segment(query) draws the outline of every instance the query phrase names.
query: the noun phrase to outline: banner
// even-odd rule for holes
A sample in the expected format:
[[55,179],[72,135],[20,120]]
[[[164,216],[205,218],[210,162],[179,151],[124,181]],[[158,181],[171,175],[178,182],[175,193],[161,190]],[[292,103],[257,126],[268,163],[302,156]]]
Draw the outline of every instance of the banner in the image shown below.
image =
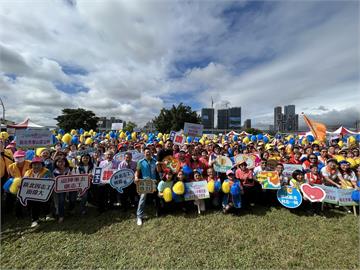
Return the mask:
[[300,206],[302,202],[302,198],[301,194],[296,188],[288,186],[285,186],[283,187],[277,191],[277,198],[280,203],[284,206],[291,209],[296,208]]
[[16,146],[19,147],[25,147],[23,148],[29,147],[33,148],[34,147],[48,146],[52,145],[52,133],[47,129],[17,129],[16,132]]
[[123,128],[123,123],[112,123],[111,126],[111,130],[122,130]]
[[332,204],[336,204],[337,205],[339,200],[338,188],[324,185],[313,185],[319,187],[325,191],[326,195],[324,200],[323,201],[323,202]]
[[210,196],[207,185],[207,181],[200,181],[198,182],[193,182],[185,183],[185,192],[184,197],[185,201],[187,201],[199,199],[203,199],[210,198]]
[[176,131],[171,131],[170,134],[169,139],[172,141],[174,141],[176,133]]
[[186,136],[197,137],[201,137],[203,133],[203,125],[199,124],[197,124],[185,122],[184,125],[184,133]]
[[341,206],[354,206],[358,205],[358,203],[352,200],[352,192],[356,189],[340,189],[335,187],[322,185],[313,185],[319,187],[325,191],[326,195],[325,199],[322,201],[326,203],[335,204]]
[[133,183],[134,178],[134,174],[133,170],[125,168],[126,169],[121,169],[115,172],[111,177],[109,182],[111,187],[115,189],[120,193],[123,193],[123,189],[127,187]]
[[152,179],[138,179],[140,180],[136,183],[137,191],[138,194],[146,194],[155,192],[157,189],[157,181]]
[[280,179],[279,176],[278,172],[274,171],[262,171],[257,174],[257,180],[261,185],[263,189],[280,189],[281,187]]
[[117,153],[113,158],[114,161],[120,162],[124,160],[125,158],[125,154],[128,152],[130,152],[132,155],[132,160],[137,162],[138,161],[144,158],[145,158],[144,154],[136,150],[129,150],[129,151],[121,152]]
[[94,171],[93,184],[108,184],[112,176],[117,170],[117,169],[106,168],[96,167]]
[[244,160],[246,163],[248,168],[251,169],[255,167],[256,165],[256,156],[252,154],[240,154],[236,156],[235,155],[234,161],[236,165],[237,165],[243,162]]
[[61,193],[65,192],[78,191],[80,196],[82,196],[90,187],[90,179],[88,174],[79,174],[77,175],[61,175],[56,177],[55,180],[56,181],[55,190],[56,193]]
[[301,170],[302,172],[302,165],[294,164],[283,164],[284,167],[283,176],[288,177],[286,178],[291,179],[292,177],[292,173],[296,170]]
[[214,166],[214,170],[217,172],[226,173],[227,170],[231,170],[233,166],[232,162],[229,157],[223,156],[218,156],[215,161]]
[[44,202],[48,201],[54,188],[55,184],[55,180],[53,179],[30,178],[23,178],[21,184],[17,197],[19,198],[20,202],[23,206],[27,206],[27,202],[28,200],[33,201]]

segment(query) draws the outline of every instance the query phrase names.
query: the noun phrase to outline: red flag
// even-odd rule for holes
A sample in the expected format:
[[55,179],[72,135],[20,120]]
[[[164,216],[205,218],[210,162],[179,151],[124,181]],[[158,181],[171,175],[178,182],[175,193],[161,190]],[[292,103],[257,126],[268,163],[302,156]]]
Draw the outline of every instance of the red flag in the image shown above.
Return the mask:
[[325,141],[326,137],[326,128],[325,124],[317,122],[314,121],[309,119],[304,113],[303,115],[304,119],[306,123],[309,127],[315,139],[322,141]]

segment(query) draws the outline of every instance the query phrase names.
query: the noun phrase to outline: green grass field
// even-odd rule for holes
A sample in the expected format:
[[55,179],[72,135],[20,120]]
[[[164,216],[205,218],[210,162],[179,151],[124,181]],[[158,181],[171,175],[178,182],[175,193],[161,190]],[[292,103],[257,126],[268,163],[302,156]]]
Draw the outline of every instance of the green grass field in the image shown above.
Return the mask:
[[208,269],[223,268],[313,268],[336,269],[359,269],[359,220],[352,215],[333,210],[327,213],[327,218],[294,214],[283,208],[266,208],[257,207],[250,213],[246,212],[238,216],[228,215],[213,211],[201,216],[179,213],[159,218],[152,218],[152,211],[148,211],[150,217],[141,228],[136,225],[134,211],[124,213],[119,210],[109,211],[98,217],[93,210],[85,217],[74,216],[65,219],[64,223],[60,225],[53,221],[44,222],[36,229],[29,229],[29,218],[18,221],[14,219],[2,226],[1,269],[16,268],[36,269],[73,268],[89,269],[98,268],[204,268]]

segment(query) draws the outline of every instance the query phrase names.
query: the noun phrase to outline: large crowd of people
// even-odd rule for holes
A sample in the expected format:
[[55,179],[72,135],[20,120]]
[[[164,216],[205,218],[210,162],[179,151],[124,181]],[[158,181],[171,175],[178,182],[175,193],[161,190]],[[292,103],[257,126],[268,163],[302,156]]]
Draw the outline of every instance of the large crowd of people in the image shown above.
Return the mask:
[[[165,136],[152,142],[138,137],[130,140],[120,138],[100,137],[96,140],[85,143],[73,143],[65,144],[60,141],[48,148],[32,149],[35,154],[30,160],[26,160],[28,149],[21,149],[16,146],[16,142],[9,139],[0,141],[0,168],[2,203],[2,222],[6,222],[8,216],[14,215],[18,218],[30,215],[32,228],[38,226],[41,215],[47,220],[55,219],[60,223],[64,222],[64,218],[69,215],[86,215],[90,205],[96,207],[99,214],[111,209],[118,209],[136,211],[136,224],[142,225],[145,215],[145,202],[153,202],[157,217],[176,210],[187,212],[196,211],[200,214],[209,209],[217,209],[225,214],[232,212],[237,213],[245,209],[250,209],[255,205],[278,205],[276,194],[273,190],[263,189],[256,176],[263,171],[276,171],[279,175],[281,184],[299,188],[302,183],[327,185],[343,189],[357,189],[360,181],[360,165],[359,142],[344,144],[342,137],[324,142],[299,140],[296,136],[289,138],[279,136],[257,140],[251,140],[246,136],[230,136],[225,138],[218,136],[214,139],[194,140],[181,145],[175,144]],[[131,169],[134,173],[134,182],[120,193],[108,184],[91,184],[90,189],[80,196],[78,192],[57,193],[53,192],[50,199],[46,202],[30,201],[26,207],[21,205],[16,195],[17,190],[14,184],[9,188],[5,186],[9,179],[36,178],[54,178],[61,175],[88,174],[92,178],[96,167],[118,169]],[[195,182],[204,180],[212,184],[210,198],[186,202],[182,196],[175,196],[171,202],[164,199],[166,189],[171,188],[178,182]],[[157,191],[151,194],[137,194],[136,183],[148,178],[157,180]],[[214,166],[218,156],[227,156],[233,161],[233,167],[225,172],[216,172]],[[320,214],[327,209],[304,200],[301,209],[310,213]],[[236,162],[234,158],[241,153],[256,156],[256,165],[250,168],[246,162]],[[301,165],[302,169],[293,171],[292,177],[287,177],[283,174],[284,164],[294,164]],[[169,156],[177,160],[180,165],[176,171],[167,168],[166,163]],[[134,150],[144,156],[139,160],[133,161]],[[113,157],[120,152],[124,153],[124,158],[120,161]]]

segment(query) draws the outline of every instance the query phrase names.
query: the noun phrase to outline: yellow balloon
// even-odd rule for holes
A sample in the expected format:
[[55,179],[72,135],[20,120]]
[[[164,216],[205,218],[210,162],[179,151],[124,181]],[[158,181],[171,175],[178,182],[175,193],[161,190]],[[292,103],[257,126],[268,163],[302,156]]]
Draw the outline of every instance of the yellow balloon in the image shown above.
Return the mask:
[[85,139],[85,136],[83,135],[81,135],[79,139],[81,143],[83,143]]
[[338,144],[340,147],[343,147],[344,144],[343,141],[339,141]]
[[125,139],[126,135],[124,132],[121,132],[119,137],[122,139]]
[[47,150],[46,149],[45,147],[40,147],[42,148],[37,148],[35,154],[36,152],[36,156],[40,157],[43,150]]
[[210,180],[207,184],[208,189],[209,193],[214,193],[215,189],[215,184],[214,180]]
[[106,139],[110,139],[110,134],[106,134],[105,138],[106,136]]
[[356,142],[356,138],[353,136],[352,136],[348,138],[348,143],[351,144],[355,144]]
[[222,187],[222,189],[223,193],[228,194],[230,191],[230,183],[228,182],[223,182]]
[[337,161],[338,162],[344,161],[345,159],[345,157],[341,155],[336,155],[335,158]]
[[64,142],[64,143],[69,145],[71,141],[72,137],[69,133],[66,133],[62,138],[62,142]]
[[178,181],[178,182],[174,184],[173,188],[172,188],[174,193],[177,195],[183,195],[185,191],[185,187],[183,182],[182,181]]
[[85,137],[90,136],[89,132],[87,131],[86,130],[83,134]]
[[359,165],[360,163],[360,158],[359,157],[355,159],[356,164]]
[[72,129],[70,134],[72,135],[76,135],[77,133],[75,129]]
[[143,137],[143,138],[146,142],[148,140],[148,136],[145,134]]
[[92,144],[93,143],[93,139],[92,138],[88,138],[85,140],[85,144],[88,145]]
[[356,165],[356,161],[352,158],[347,158],[346,161],[348,161],[350,163],[350,167],[353,168],[355,168],[357,164]]
[[308,143],[307,139],[304,138],[301,143],[302,145],[306,145]]
[[163,136],[163,134],[162,133],[158,133],[157,138],[161,139]]
[[247,137],[245,137],[242,142],[245,144],[248,144],[250,141],[251,140]]
[[163,193],[163,197],[165,202],[171,202],[172,200],[172,192],[170,188],[168,187],[164,189]]
[[210,140],[206,140],[205,144],[207,145],[211,143],[211,141]]
[[8,139],[9,135],[7,132],[4,131],[0,133],[0,139],[2,139],[4,141]]
[[13,182],[9,189],[11,193],[16,195],[17,194],[19,189],[20,189],[22,179],[20,178],[14,178]]
[[198,141],[203,145],[204,143],[204,139],[202,138]]
[[55,137],[59,140],[61,140],[62,136],[63,135],[59,134]]
[[136,132],[134,132],[131,134],[131,138],[134,140],[136,140],[137,136]]

